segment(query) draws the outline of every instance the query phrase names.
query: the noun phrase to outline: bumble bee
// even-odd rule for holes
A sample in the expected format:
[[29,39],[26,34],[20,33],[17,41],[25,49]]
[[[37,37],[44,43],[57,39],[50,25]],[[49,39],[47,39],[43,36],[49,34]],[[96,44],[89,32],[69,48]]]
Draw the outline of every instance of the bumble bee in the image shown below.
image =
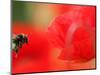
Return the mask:
[[22,45],[26,43],[28,43],[28,37],[26,35],[22,34],[17,34],[19,35],[14,35],[16,36],[12,38],[12,48],[17,54],[19,50],[19,48],[22,48]]

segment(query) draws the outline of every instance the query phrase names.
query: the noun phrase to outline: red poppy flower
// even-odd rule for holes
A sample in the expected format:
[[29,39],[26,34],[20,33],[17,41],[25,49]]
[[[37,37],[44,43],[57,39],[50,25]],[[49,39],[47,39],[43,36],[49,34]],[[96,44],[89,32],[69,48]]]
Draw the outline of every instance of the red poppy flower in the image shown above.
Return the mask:
[[83,61],[89,60],[95,57],[95,13],[96,15],[95,11],[95,7],[94,6],[92,7],[86,6],[80,7],[82,6],[76,6],[76,7],[69,11],[59,16],[49,25],[48,32],[50,39],[49,39],[51,43],[54,47],[59,48],[61,51],[61,53],[59,57],[60,59],[69,60],[85,60]]

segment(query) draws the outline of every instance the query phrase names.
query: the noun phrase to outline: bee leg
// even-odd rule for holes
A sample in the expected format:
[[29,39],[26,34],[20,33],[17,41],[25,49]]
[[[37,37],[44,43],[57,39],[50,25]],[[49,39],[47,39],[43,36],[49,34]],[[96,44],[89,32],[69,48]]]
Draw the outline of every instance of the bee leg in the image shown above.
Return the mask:
[[16,45],[14,49],[15,52],[18,53],[18,46]]
[[19,48],[22,48],[22,44],[23,43],[19,42]]
[[18,53],[18,47],[16,50],[16,53]]

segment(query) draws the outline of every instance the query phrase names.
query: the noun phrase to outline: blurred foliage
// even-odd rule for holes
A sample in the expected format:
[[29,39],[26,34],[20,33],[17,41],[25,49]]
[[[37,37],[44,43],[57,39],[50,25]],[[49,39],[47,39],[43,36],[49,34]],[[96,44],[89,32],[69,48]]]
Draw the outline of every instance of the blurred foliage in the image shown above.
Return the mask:
[[12,20],[15,21],[27,21],[27,17],[26,12],[27,14],[26,9],[26,3],[21,1],[12,1]]
[[[26,22],[31,23],[31,25],[39,27],[43,27],[44,28],[48,26],[52,19],[56,16],[56,11],[55,13],[56,9],[54,12],[53,5],[51,4],[46,3],[32,2],[20,1],[16,0],[18,1],[14,0],[12,0],[12,22],[16,22],[14,21],[19,22]],[[55,5],[54,6],[55,8]]]

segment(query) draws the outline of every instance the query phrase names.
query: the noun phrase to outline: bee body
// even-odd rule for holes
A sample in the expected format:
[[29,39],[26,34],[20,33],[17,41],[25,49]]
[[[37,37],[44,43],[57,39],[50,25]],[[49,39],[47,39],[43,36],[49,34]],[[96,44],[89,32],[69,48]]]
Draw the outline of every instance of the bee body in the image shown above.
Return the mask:
[[12,40],[12,48],[17,54],[19,49],[20,48],[21,48],[23,44],[28,43],[28,39],[26,35],[22,34],[19,34],[15,36]]

